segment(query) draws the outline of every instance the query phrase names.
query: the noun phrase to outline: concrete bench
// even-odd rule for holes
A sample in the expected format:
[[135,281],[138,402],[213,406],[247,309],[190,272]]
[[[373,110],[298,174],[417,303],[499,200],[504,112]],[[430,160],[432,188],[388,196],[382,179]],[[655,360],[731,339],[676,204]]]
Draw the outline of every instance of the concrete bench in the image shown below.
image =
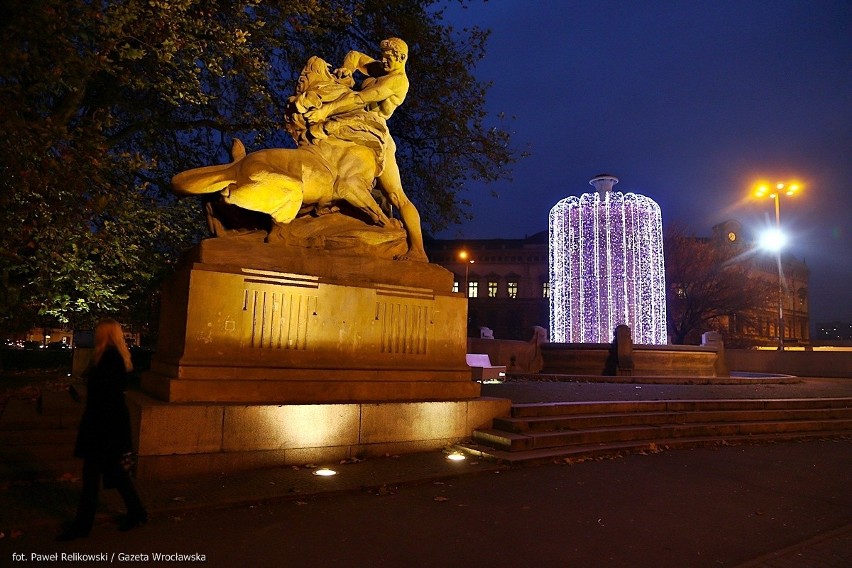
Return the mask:
[[505,377],[506,366],[502,366],[492,365],[488,354],[466,354],[466,361],[468,366],[471,367],[473,380],[480,382],[484,380],[493,379],[499,379]]

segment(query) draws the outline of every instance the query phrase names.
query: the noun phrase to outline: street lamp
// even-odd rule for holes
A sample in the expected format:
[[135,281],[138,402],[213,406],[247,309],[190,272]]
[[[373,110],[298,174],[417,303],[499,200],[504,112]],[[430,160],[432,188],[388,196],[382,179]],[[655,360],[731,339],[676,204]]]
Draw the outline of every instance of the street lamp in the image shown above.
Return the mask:
[[788,196],[792,196],[802,189],[798,182],[778,182],[773,188],[771,184],[763,183],[758,184],[754,192],[755,196],[759,198],[768,197],[774,199],[775,213],[775,229],[765,234],[761,242],[761,246],[776,253],[776,258],[778,270],[778,350],[784,351],[784,329],[783,296],[783,273],[781,261],[781,251],[786,243],[786,237],[781,230],[780,215],[780,197],[782,193]]
[[464,292],[465,296],[469,298],[469,266],[475,262],[471,257],[470,259],[470,254],[465,250],[463,250],[458,253],[458,259],[465,264],[465,269]]

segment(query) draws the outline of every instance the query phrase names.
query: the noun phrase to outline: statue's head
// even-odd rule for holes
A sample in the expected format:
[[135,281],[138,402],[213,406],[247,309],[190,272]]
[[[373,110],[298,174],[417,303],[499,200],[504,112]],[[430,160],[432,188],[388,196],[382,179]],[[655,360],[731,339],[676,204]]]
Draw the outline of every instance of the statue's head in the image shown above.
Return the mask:
[[408,46],[401,38],[391,37],[380,42],[380,47],[383,52],[392,54],[398,61],[406,61],[408,54]]

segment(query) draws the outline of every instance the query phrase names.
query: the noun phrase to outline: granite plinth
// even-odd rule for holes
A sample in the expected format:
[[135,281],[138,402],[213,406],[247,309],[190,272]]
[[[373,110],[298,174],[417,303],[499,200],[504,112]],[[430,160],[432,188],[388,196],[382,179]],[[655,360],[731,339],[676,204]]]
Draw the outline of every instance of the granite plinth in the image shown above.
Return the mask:
[[168,403],[138,392],[129,392],[128,398],[136,439],[138,462],[137,475],[142,478],[158,479],[213,472],[234,471],[290,465],[335,463],[341,460],[440,449],[469,437],[474,429],[490,427],[493,417],[509,414],[510,400],[481,397],[462,401],[429,401],[374,403],[302,404]]
[[396,261],[315,251],[308,255],[291,253],[291,249],[243,239],[215,239],[204,242],[186,256],[183,265],[163,289],[159,345],[150,370],[142,378],[142,390],[160,399],[175,402],[329,403],[354,401],[461,400],[478,397],[480,386],[471,381],[470,370],[465,363],[467,302],[463,295],[451,292],[453,275],[441,267],[419,262]]

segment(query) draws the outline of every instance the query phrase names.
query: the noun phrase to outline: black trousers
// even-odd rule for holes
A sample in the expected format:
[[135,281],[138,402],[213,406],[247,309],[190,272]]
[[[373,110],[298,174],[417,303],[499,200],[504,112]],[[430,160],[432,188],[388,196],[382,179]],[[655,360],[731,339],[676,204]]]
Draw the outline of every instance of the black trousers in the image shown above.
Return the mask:
[[135,488],[129,474],[121,465],[117,459],[91,458],[84,458],[82,477],[83,487],[74,523],[75,528],[81,532],[88,534],[93,525],[97,507],[98,495],[102,479],[106,478],[117,489],[124,501],[129,516],[138,519],[144,518],[147,514]]

